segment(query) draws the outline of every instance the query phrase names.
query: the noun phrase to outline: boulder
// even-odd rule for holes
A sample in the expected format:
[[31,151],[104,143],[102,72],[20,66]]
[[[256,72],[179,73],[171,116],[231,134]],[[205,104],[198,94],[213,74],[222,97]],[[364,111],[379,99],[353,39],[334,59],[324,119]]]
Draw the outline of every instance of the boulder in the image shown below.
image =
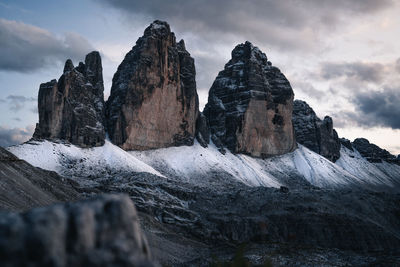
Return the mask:
[[94,51],[88,54],[85,59],[85,63],[80,62],[78,66],[74,67],[71,60],[67,60],[65,64],[64,71],[59,80],[54,80],[40,85],[38,100],[39,123],[37,125],[33,137],[36,139],[63,140],[82,147],[89,147],[100,146],[104,144],[105,135],[104,118],[104,89],[102,73],[102,67],[100,54]]
[[232,52],[232,58],[218,75],[209,92],[208,102],[204,110],[204,114],[208,120],[213,142],[217,145],[223,145],[234,153],[243,153],[258,157],[278,155],[293,151],[296,147],[296,143],[291,119],[294,94],[289,82],[277,67],[272,66],[264,53],[247,41],[246,43],[237,45]]
[[324,120],[319,119],[314,111],[305,101],[295,100],[293,108],[293,116],[292,118],[297,142],[305,146],[311,150],[323,156],[333,162],[340,158],[340,150],[341,144],[336,131],[333,127],[333,122],[331,117],[325,116]]
[[144,266],[155,266],[151,261],[149,249],[147,242],[140,229],[139,220],[135,207],[128,196],[118,195],[106,195],[95,199],[69,204],[56,205],[48,207],[37,208],[23,214],[11,213],[0,213],[0,261],[2,266]]
[[196,120],[198,113],[198,97],[196,89],[194,60],[187,51],[183,40],[177,43],[175,36],[166,22],[154,21],[145,31],[143,36],[139,38],[132,50],[126,55],[114,76],[110,96],[107,102],[107,125],[109,137],[113,143],[126,150],[142,150],[184,145],[192,145],[194,141]]

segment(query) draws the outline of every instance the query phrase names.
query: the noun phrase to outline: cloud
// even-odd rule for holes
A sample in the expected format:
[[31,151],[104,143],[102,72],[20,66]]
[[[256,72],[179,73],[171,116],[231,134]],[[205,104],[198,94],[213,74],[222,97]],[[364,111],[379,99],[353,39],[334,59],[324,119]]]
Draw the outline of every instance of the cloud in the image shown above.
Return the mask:
[[395,64],[395,67],[398,73],[399,72],[400,74],[400,58],[398,59],[397,60]]
[[302,81],[298,79],[290,79],[290,82],[294,91],[297,92],[299,91],[311,98],[315,98],[315,99],[319,100],[323,98],[326,98],[329,93],[331,93],[331,91],[329,91],[325,92],[317,89],[310,83],[305,81]]
[[396,88],[385,87],[383,90],[378,91],[360,92],[356,92],[351,101],[355,106],[355,111],[343,111],[336,114],[333,116],[338,119],[336,122],[338,126],[342,128],[353,125],[365,128],[374,127],[388,127],[394,129],[400,129],[400,87]]
[[0,70],[6,71],[27,72],[32,72],[64,61],[69,58],[76,60],[80,60],[89,52],[94,49],[86,39],[78,34],[74,33],[66,33],[63,37],[59,37],[51,33],[44,29],[31,25],[20,22],[3,19],[0,18]]
[[210,40],[224,39],[234,36],[240,36],[242,40],[247,39],[254,42],[258,42],[284,50],[290,50],[308,47],[315,47],[320,38],[321,31],[332,30],[345,19],[351,17],[368,15],[390,7],[394,1],[388,0],[377,1],[373,0],[340,0],[336,1],[322,0],[306,0],[302,1],[292,0],[283,1],[267,0],[258,0],[248,1],[238,0],[222,1],[206,0],[198,1],[180,0],[172,1],[154,0],[150,1],[146,0],[133,1],[127,0],[101,0],[106,4],[121,10],[130,18],[160,19],[168,21],[181,32],[193,32]]
[[385,72],[385,66],[379,63],[368,63],[358,62],[342,63],[328,62],[324,62],[321,66],[321,78],[328,80],[342,78],[354,80],[361,82],[366,82],[379,83],[383,80]]
[[34,126],[28,126],[24,128],[11,128],[0,126],[0,146],[5,147],[22,143],[30,139],[34,131]]
[[37,100],[37,99],[32,97],[28,97],[17,95],[10,95],[5,99],[7,99],[10,105],[10,109],[15,112],[19,111],[25,107],[25,103],[28,102],[36,102]]

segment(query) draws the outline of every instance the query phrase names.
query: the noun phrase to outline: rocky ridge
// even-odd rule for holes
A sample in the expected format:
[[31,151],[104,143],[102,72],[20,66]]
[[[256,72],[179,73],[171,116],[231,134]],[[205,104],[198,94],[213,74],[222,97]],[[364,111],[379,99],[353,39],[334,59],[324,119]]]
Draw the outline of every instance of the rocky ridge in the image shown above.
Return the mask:
[[376,145],[369,142],[367,139],[363,138],[357,138],[352,142],[352,146],[357,149],[363,157],[367,159],[370,162],[379,162],[386,161],[392,163],[400,164],[399,155],[397,158],[389,152],[387,150],[383,149]]
[[194,60],[187,51],[183,40],[177,43],[175,36],[166,22],[154,21],[145,31],[143,36],[139,38],[135,45],[122,62],[114,76],[110,96],[107,102],[107,123],[109,136],[112,142],[126,150],[139,150],[184,145],[192,145],[195,137],[195,125],[198,114],[198,98],[196,89]]
[[85,59],[85,63],[80,62],[78,66],[74,67],[71,60],[67,60],[65,64],[64,71],[58,81],[54,80],[40,85],[38,100],[39,122],[36,126],[36,128],[32,138],[54,140],[61,139],[82,147],[89,147],[100,146],[104,144],[105,135],[104,118],[104,87],[103,82],[101,58],[99,52],[90,52]]
[[336,131],[333,127],[333,122],[331,117],[327,116],[322,120],[318,118],[314,111],[305,101],[295,100],[293,107],[293,115],[292,119],[294,127],[297,142],[305,146],[315,152],[334,162],[340,157],[340,150],[341,144]]
[[243,153],[258,157],[264,157],[283,154],[294,150],[296,146],[291,117],[292,113],[294,94],[289,82],[279,69],[273,66],[264,53],[247,41],[246,43],[237,45],[232,52],[232,58],[225,66],[224,70],[219,73],[209,92],[208,102],[204,110],[204,115],[207,117],[211,132],[211,138],[218,147],[226,147],[235,153]]
[[92,200],[56,205],[47,207],[37,208],[23,214],[11,213],[2,213],[0,217],[0,261],[2,266],[144,266],[157,266],[151,261],[149,248],[146,240],[140,229],[139,220],[135,207],[127,196],[115,195],[106,195]]

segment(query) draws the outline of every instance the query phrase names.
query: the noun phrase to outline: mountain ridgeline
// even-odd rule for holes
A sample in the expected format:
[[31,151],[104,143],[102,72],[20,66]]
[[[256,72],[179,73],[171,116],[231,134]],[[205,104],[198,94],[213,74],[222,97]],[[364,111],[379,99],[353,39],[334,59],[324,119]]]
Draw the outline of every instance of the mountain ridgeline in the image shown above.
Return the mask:
[[383,160],[394,163],[399,163],[399,159],[364,139],[358,139],[353,143],[340,139],[333,127],[333,120],[328,115],[322,121],[304,101],[293,101],[294,93],[289,82],[283,73],[269,61],[265,54],[249,42],[237,45],[232,52],[232,57],[215,79],[209,92],[208,102],[203,113],[199,111],[199,104],[195,77],[196,73],[194,60],[186,49],[184,40],[177,42],[174,34],[167,23],[162,21],[154,21],[137,41],[135,46],[126,55],[113,78],[110,96],[105,103],[101,60],[99,52],[90,52],[85,59],[85,63],[80,62],[76,68],[70,59],[66,61],[63,73],[58,81],[54,80],[40,85],[38,100],[39,119],[33,139],[62,140],[84,148],[102,146],[108,133],[111,142],[125,150],[144,150],[194,144],[195,138],[205,148],[212,142],[224,154],[227,148],[233,153],[247,154],[256,157],[266,157],[285,154],[294,151],[299,143],[334,162],[340,158],[340,150],[342,145],[349,148],[356,147],[364,157],[371,161]]

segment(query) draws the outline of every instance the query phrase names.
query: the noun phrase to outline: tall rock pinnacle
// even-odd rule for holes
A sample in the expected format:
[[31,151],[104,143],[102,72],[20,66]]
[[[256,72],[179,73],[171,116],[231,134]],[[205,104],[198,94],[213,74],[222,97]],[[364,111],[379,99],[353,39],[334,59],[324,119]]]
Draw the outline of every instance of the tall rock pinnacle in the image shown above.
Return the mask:
[[294,94],[289,82],[279,69],[273,66],[264,53],[247,41],[246,43],[237,45],[232,52],[232,58],[225,66],[224,70],[219,73],[210,90],[207,104],[204,111],[210,125],[211,137],[215,144],[225,146],[235,153],[244,153],[259,157],[283,154],[292,151],[296,148],[296,143],[291,119]]
[[85,63],[80,62],[75,69],[71,60],[66,61],[63,73],[58,81],[54,80],[40,85],[38,100],[39,122],[36,127],[33,137],[40,139],[47,139],[51,140],[58,139],[65,140],[81,147],[87,147],[100,146],[104,144],[105,135],[104,120],[104,91],[101,58],[99,53],[94,51],[88,54],[85,59]]
[[331,117],[325,116],[324,120],[319,119],[312,108],[305,102],[300,100],[294,100],[293,119],[293,124],[295,129],[296,139],[299,143],[316,152],[333,162],[340,158],[340,152],[341,144],[336,131],[333,127],[333,122]]
[[141,150],[173,146],[193,144],[196,119],[198,115],[198,98],[196,89],[194,60],[186,50],[183,40],[177,43],[174,34],[166,22],[154,21],[145,31],[143,36],[139,38],[135,45],[122,62],[114,76],[110,96],[107,102],[107,125],[110,138],[112,142],[126,150]]

